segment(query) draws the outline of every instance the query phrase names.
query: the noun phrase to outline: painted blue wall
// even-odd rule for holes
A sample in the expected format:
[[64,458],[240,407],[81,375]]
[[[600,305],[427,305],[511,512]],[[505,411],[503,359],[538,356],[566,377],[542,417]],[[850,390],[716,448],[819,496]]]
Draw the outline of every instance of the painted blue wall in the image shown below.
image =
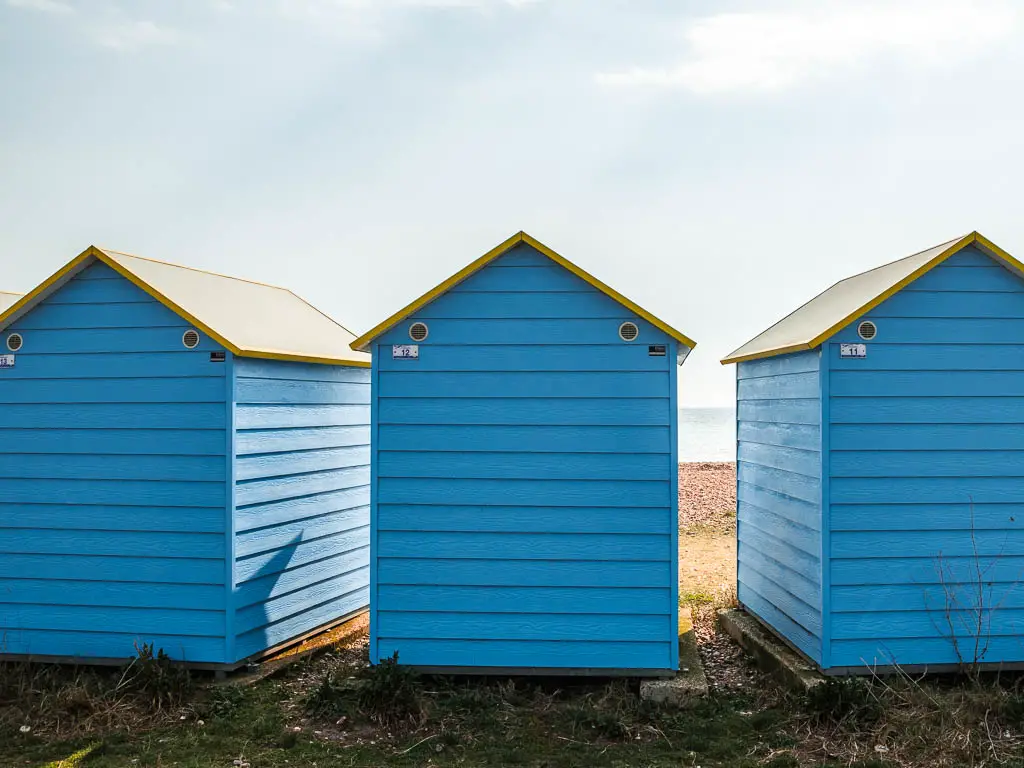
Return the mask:
[[234,643],[231,660],[242,659],[367,607],[369,600],[370,369],[237,358],[235,362],[234,556],[235,560],[233,613]]
[[821,407],[819,354],[816,350],[737,364],[737,534],[738,600],[813,660],[820,661],[822,640]]
[[[866,315],[878,325],[877,337],[869,343],[867,359],[840,359],[838,343],[858,340],[855,322],[826,344],[830,372],[831,666],[839,667],[869,664],[930,664],[972,661],[976,654],[972,622],[977,620],[979,568],[982,574],[982,609],[983,633],[987,638],[978,648],[986,662],[1024,661],[1020,636],[1024,621],[1024,529],[1024,281],[971,246],[928,273]],[[952,626],[945,617],[947,604],[955,609]]]
[[226,365],[209,362],[209,352],[221,348],[204,337],[198,349],[188,351],[180,341],[188,323],[102,264],[89,267],[7,330],[23,333],[24,343],[13,369],[0,370],[0,653],[98,657],[134,656],[136,641],[151,642],[179,659],[223,662],[225,649]]
[[[400,661],[418,666],[644,669],[666,670],[677,666],[677,486],[674,377],[675,345],[667,336],[525,244],[509,252],[380,338],[374,358],[374,409],[373,604],[371,610],[371,657],[374,661],[398,651]],[[391,344],[410,343],[408,327],[419,319],[430,326],[417,360],[393,360]],[[640,327],[639,339],[629,344],[618,339],[618,326],[628,319]],[[648,344],[668,344],[666,357],[649,357]]]

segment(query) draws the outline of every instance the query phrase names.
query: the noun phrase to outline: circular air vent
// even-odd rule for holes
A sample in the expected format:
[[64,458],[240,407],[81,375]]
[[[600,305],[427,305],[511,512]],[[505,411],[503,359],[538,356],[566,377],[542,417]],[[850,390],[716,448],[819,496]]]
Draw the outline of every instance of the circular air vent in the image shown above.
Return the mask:
[[17,352],[23,347],[23,337],[18,333],[11,333],[6,340],[7,349],[12,352]]
[[619,335],[622,340],[629,342],[633,341],[638,338],[639,332],[637,325],[632,322],[623,322],[619,328]]
[[865,340],[871,340],[877,335],[877,327],[872,321],[865,321],[858,325],[858,333],[861,338]]
[[429,330],[426,324],[421,322],[416,322],[411,325],[409,329],[409,335],[412,340],[418,342],[424,341],[427,338]]
[[199,333],[193,329],[188,329],[183,335],[182,342],[185,347],[189,349],[194,349],[199,345],[200,339]]

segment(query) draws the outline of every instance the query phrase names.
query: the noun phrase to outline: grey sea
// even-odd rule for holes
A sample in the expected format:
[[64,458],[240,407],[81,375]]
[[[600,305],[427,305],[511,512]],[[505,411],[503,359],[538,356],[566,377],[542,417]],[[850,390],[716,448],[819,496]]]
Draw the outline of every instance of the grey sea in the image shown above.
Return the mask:
[[679,412],[679,462],[728,461],[735,461],[735,412],[733,408],[681,408]]

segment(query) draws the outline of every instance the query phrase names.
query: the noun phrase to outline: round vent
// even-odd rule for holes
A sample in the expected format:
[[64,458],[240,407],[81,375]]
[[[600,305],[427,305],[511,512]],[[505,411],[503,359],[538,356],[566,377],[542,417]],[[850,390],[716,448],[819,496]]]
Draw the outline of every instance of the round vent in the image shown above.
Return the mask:
[[189,349],[194,349],[199,345],[200,339],[199,333],[193,329],[188,329],[183,335],[182,342],[185,347]]
[[18,333],[11,333],[6,340],[7,349],[12,352],[17,352],[23,347],[23,337]]
[[622,340],[629,342],[633,341],[638,338],[639,332],[637,325],[632,322],[623,322],[619,328],[619,335]]
[[858,333],[861,338],[865,340],[871,340],[877,335],[877,327],[872,321],[865,321],[858,325]]
[[429,331],[427,325],[421,322],[416,322],[411,325],[409,329],[409,336],[413,341],[420,342],[426,339]]

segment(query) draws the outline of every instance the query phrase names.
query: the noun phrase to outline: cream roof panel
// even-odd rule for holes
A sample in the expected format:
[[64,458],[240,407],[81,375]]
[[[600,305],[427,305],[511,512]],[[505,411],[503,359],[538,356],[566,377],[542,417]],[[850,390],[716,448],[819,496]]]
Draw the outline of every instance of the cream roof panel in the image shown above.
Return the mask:
[[240,355],[293,358],[322,362],[369,364],[370,355],[351,350],[350,345],[355,338],[354,334],[287,289],[198,270],[104,249],[103,253],[182,311],[234,346]]
[[18,300],[22,297],[22,294],[15,293],[4,291],[0,291],[0,313],[2,313],[14,304]]

